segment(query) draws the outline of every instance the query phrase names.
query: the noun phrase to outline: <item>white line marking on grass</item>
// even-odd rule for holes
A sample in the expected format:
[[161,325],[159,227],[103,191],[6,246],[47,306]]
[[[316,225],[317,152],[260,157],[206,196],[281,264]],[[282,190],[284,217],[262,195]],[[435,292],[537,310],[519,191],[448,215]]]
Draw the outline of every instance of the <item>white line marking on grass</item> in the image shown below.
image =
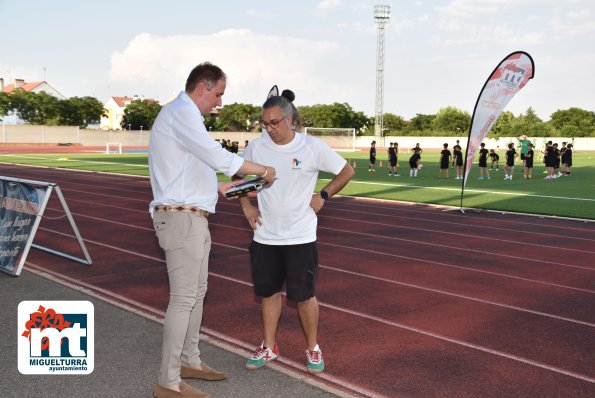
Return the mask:
[[47,158],[35,157],[16,155],[0,155],[0,157],[3,156],[18,158],[27,159],[39,160],[61,162],[72,162],[97,164],[114,165],[130,166],[137,167],[148,168],[148,165],[130,164],[117,162],[97,161],[86,160],[78,159],[56,158]]
[[[534,197],[556,199],[571,200],[595,202],[595,199],[587,198],[563,197],[558,196],[540,195],[525,193],[510,192],[487,190],[469,189],[465,189],[465,192],[470,192],[482,194],[493,194],[509,196],[513,196]],[[428,189],[450,191],[461,192],[460,188],[437,187],[429,186],[423,186],[402,184],[398,184],[374,182],[352,180],[348,183],[353,184],[375,185],[391,187],[399,187],[423,189]],[[319,179],[319,181],[330,181],[330,179]]]
[[10,157],[27,159],[42,160],[47,160],[47,158],[35,157],[28,156],[14,155],[10,155],[2,154],[0,157]]

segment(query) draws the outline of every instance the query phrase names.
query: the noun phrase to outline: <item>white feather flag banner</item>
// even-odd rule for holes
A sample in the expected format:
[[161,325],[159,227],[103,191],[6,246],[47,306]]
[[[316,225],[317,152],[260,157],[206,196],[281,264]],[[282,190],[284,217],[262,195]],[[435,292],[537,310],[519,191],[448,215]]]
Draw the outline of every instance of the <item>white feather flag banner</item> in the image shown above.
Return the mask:
[[473,114],[468,138],[461,195],[461,207],[464,188],[477,150],[481,142],[483,141],[505,107],[518,91],[526,85],[528,81],[534,77],[534,63],[532,58],[527,52],[517,51],[504,58],[494,70],[485,83],[478,97]]

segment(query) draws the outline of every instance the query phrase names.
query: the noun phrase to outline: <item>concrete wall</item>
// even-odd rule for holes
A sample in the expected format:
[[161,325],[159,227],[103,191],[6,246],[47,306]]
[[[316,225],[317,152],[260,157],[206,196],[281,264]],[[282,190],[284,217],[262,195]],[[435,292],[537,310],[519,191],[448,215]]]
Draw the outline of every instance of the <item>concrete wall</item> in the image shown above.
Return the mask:
[[[120,143],[124,146],[148,146],[151,131],[105,130],[78,129],[78,127],[66,126],[49,126],[13,125],[1,124],[0,129],[0,143],[9,144],[48,144],[69,143],[90,146],[104,146],[107,142]],[[451,149],[459,138],[461,147],[466,147],[466,137],[411,137],[407,136],[399,137],[394,136],[382,137],[365,136],[356,138],[356,149],[367,150],[372,140],[376,140],[377,148],[387,148],[390,142],[397,142],[402,151],[414,147],[417,142],[424,149],[441,149],[444,142],[448,144]],[[251,141],[260,136],[261,132],[209,132],[214,139],[224,139],[239,142],[239,146],[243,147],[245,140]],[[595,138],[575,138],[574,145],[577,150],[595,151]],[[488,149],[504,149],[508,142],[516,142],[516,137],[511,138],[489,139],[484,140]],[[323,137],[330,145],[336,148],[346,148],[351,146],[351,138]],[[572,139],[559,137],[543,138],[539,137],[533,139],[537,149],[541,149],[545,141],[550,139],[554,142],[572,142]]]
[[46,144],[69,143],[75,143],[79,142],[79,128],[70,126],[43,126],[23,124],[13,125],[2,124],[0,131],[0,142],[7,144],[21,143],[24,144]]

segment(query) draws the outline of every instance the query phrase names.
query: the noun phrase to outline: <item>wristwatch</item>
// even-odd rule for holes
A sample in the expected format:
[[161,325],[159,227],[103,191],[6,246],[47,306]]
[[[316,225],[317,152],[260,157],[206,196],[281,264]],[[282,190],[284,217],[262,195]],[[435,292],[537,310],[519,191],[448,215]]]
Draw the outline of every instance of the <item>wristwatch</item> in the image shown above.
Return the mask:
[[319,193],[322,199],[325,200],[329,199],[329,195],[326,191],[322,190]]

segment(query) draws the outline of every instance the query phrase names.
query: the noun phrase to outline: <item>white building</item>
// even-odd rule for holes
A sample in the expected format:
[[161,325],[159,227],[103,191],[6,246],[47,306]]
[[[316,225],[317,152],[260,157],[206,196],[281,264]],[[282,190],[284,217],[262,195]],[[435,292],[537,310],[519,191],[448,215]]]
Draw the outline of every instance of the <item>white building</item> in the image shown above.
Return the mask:
[[153,99],[146,99],[142,96],[136,96],[130,97],[125,96],[123,97],[118,97],[112,96],[105,102],[104,107],[106,115],[101,118],[100,127],[103,130],[123,130],[121,123],[123,119],[125,108],[134,101],[141,100],[141,101],[158,102]]
[[[15,84],[9,84],[5,86],[5,82],[3,78],[0,78],[0,90],[6,93],[10,93],[15,90],[20,89],[28,92],[37,93],[43,92],[63,101],[67,98],[45,81],[33,82],[27,82],[23,79],[15,79]],[[24,122],[15,114],[11,114],[3,116],[3,123],[8,124],[23,124]]]

